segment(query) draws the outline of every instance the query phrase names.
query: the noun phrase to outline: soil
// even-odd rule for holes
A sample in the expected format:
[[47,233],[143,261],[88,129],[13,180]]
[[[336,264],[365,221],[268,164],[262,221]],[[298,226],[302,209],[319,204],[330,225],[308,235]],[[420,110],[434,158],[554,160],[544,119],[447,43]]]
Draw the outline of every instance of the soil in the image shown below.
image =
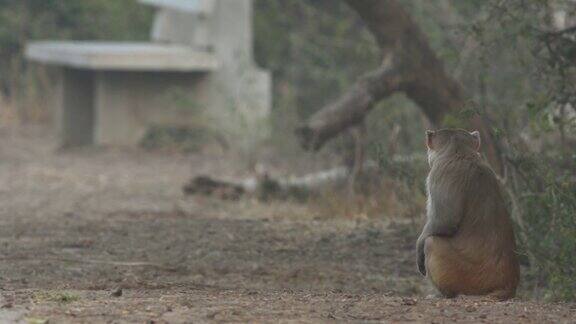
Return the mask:
[[253,200],[225,201],[204,197],[185,197],[180,188],[191,176],[205,174],[233,177],[243,176],[244,167],[235,162],[234,158],[220,153],[189,154],[94,148],[58,151],[53,136],[43,127],[23,127],[15,129],[0,129],[0,283],[1,290],[0,323],[114,323],[305,322],[470,323],[576,323],[576,304],[543,303],[520,299],[504,302],[471,297],[460,297],[451,300],[430,296],[434,291],[415,270],[413,246],[418,229],[414,223],[383,216],[377,219],[331,217],[317,214],[304,204],[285,202],[260,203]]

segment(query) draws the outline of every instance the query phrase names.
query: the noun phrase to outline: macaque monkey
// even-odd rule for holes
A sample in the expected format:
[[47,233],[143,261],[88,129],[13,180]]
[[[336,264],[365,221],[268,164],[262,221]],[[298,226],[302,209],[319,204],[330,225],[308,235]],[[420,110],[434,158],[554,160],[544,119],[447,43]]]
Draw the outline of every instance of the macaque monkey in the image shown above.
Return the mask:
[[519,280],[519,266],[516,254],[513,228],[496,175],[480,156],[480,135],[478,131],[470,132],[458,129],[443,129],[436,131],[427,131],[426,136],[429,164],[431,168],[426,182],[427,190],[427,221],[417,242],[417,263],[419,271],[429,278],[442,295],[449,298],[459,295],[488,295],[502,301],[514,297]]

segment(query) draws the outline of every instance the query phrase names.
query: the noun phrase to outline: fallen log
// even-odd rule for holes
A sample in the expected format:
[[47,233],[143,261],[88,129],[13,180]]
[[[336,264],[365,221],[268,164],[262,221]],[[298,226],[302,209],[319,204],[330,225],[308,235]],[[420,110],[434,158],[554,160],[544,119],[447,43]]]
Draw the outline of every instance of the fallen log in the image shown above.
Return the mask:
[[[271,176],[268,172],[262,172],[258,175],[243,180],[218,179],[205,175],[197,176],[193,178],[183,186],[183,192],[187,195],[195,195],[212,196],[226,200],[237,200],[244,196],[252,196],[264,201],[275,199],[292,199],[301,201],[315,195],[328,188],[346,188],[349,178],[353,172],[349,167],[342,166],[307,174],[302,176],[280,177]],[[364,163],[362,167],[362,178],[373,181],[380,178],[380,163],[370,160]],[[396,156],[392,159],[392,163],[425,163],[425,156],[420,154],[406,156]]]

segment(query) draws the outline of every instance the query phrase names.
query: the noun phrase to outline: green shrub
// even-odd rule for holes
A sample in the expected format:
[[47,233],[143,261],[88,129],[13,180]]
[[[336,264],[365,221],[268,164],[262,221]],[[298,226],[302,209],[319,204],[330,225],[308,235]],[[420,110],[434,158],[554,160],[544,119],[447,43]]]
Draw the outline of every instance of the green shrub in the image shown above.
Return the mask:
[[576,167],[576,155],[563,157],[558,155],[551,158],[524,157],[513,160],[516,182],[512,184],[515,188],[518,217],[521,221],[519,238],[522,250],[528,256],[529,264],[526,275],[528,285],[537,297],[542,297],[553,300],[576,300],[576,229],[576,182],[574,178],[574,173],[557,171],[563,169],[557,166],[563,162]]

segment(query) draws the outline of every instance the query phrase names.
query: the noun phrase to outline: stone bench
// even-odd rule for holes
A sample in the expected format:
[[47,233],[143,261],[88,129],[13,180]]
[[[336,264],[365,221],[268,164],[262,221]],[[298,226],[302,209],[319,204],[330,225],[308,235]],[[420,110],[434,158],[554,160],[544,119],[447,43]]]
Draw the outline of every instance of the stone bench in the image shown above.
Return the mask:
[[214,54],[203,51],[194,50],[186,46],[149,43],[125,43],[103,42],[71,42],[46,41],[31,43],[26,50],[26,55],[29,59],[39,62],[81,69],[115,71],[178,71],[182,72],[199,71],[210,71],[218,69],[218,62]]
[[[225,129],[230,133],[243,135],[231,136],[231,140],[238,139],[245,143],[265,134],[271,103],[271,83],[270,74],[257,68],[252,60],[251,0],[141,0],[141,2],[152,5],[158,9],[151,34],[152,42],[143,43],[111,42],[41,41],[28,44],[26,52],[27,59],[54,67],[56,78],[55,115],[62,146],[99,145],[137,145],[142,139],[152,126],[198,126],[198,111],[210,114],[211,129]],[[248,132],[242,133],[242,129],[233,130],[234,126],[244,128]]]

